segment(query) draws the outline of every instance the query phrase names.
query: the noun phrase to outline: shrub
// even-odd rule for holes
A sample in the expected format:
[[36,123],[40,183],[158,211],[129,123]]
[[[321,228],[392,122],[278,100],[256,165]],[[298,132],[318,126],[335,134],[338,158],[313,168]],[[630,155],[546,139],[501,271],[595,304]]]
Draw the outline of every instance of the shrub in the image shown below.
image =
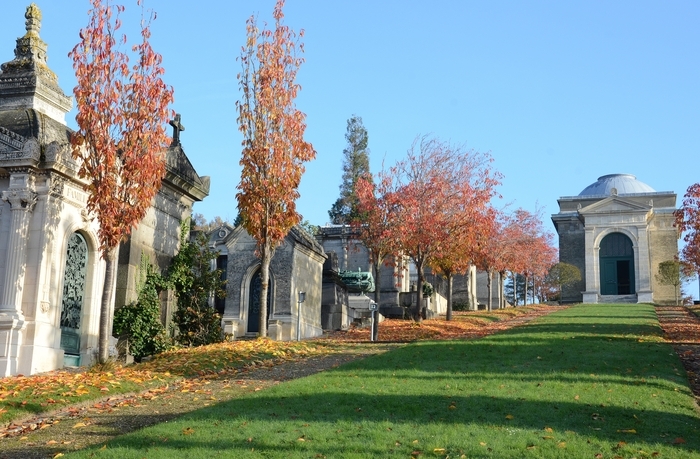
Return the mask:
[[113,334],[122,340],[126,340],[128,347],[128,351],[138,363],[145,356],[156,354],[168,349],[171,344],[160,318],[160,304],[159,293],[167,287],[167,283],[160,274],[154,271],[151,265],[147,263],[145,280],[138,294],[138,300],[120,308],[115,313],[113,327]]
[[185,240],[186,226],[182,225],[181,249],[172,260],[168,272],[168,281],[174,289],[177,300],[177,307],[173,315],[173,327],[177,332],[175,339],[178,343],[187,346],[199,346],[223,341],[223,334],[221,326],[221,317],[209,303],[210,296],[221,297],[225,296],[224,286],[226,282],[221,280],[221,270],[211,270],[212,261],[217,259],[219,253],[208,247],[207,237],[201,232],[193,242]]

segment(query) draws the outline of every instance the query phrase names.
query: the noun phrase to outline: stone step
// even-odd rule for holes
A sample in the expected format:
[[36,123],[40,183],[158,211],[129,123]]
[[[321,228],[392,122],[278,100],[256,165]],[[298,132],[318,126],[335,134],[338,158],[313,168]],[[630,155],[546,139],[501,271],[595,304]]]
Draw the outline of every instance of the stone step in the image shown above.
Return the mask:
[[600,295],[599,299],[599,303],[607,304],[618,303],[637,303],[638,299],[636,294],[631,295]]

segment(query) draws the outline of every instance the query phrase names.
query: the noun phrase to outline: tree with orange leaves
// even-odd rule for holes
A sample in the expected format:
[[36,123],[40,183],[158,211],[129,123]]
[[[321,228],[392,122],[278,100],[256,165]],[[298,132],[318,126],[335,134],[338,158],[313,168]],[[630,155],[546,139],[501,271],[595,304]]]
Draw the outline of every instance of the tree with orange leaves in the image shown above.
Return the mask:
[[296,55],[303,52],[303,29],[298,34],[283,23],[284,0],[278,0],[274,8],[275,29],[258,29],[256,16],[251,16],[247,21],[247,40],[240,57],[242,70],[238,77],[242,98],[237,102],[239,130],[243,134],[241,166],[242,172],[237,194],[238,208],[244,228],[256,241],[261,264],[261,279],[262,283],[259,336],[267,336],[267,310],[264,306],[268,295],[270,262],[275,250],[293,226],[302,220],[296,210],[295,201],[299,197],[298,188],[304,169],[303,163],[315,159],[315,151],[309,142],[304,141],[305,123],[305,114],[296,109],[294,101],[300,88],[296,80],[298,70],[304,59]]
[[100,312],[99,339],[99,359],[103,364],[108,358],[108,348],[110,313],[116,269],[116,250],[119,244],[144,217],[160,187],[165,171],[165,152],[169,140],[164,125],[171,114],[169,107],[173,100],[173,89],[162,82],[162,58],[150,46],[150,21],[156,17],[153,11],[141,25],[141,43],[132,47],[138,58],[138,62],[130,67],[128,55],[120,50],[120,45],[126,45],[126,35],[116,36],[120,27],[119,13],[124,11],[124,7],[99,0],[92,0],[88,26],[80,31],[80,41],[70,53],[78,82],[74,90],[78,111],[76,118],[78,129],[71,138],[73,156],[80,164],[79,176],[87,180],[86,189],[89,195],[86,209],[99,220],[100,249],[106,262],[106,270]]
[[500,174],[491,169],[491,155],[467,149],[427,136],[416,139],[407,154],[407,158],[392,168],[379,174],[379,183],[387,179],[391,180],[390,188],[397,198],[396,217],[399,225],[393,235],[397,252],[412,258],[418,274],[418,283],[416,291],[416,301],[412,315],[415,321],[421,321],[421,298],[425,276],[424,269],[437,257],[450,250],[450,238],[463,237],[464,228],[470,225],[480,226],[482,222],[471,218],[476,215],[484,216],[489,214],[474,211],[483,208],[495,194],[495,187],[499,184]]
[[700,275],[700,183],[695,183],[688,188],[681,207],[675,212],[676,221],[676,225],[681,232],[685,232],[684,239],[685,245],[681,252],[681,258],[696,274]]
[[355,195],[357,199],[356,217],[352,222],[353,231],[369,252],[370,263],[375,281],[374,301],[380,305],[380,268],[386,258],[397,253],[394,235],[397,230],[397,210],[398,203],[396,194],[391,191],[391,179],[385,176],[376,185],[370,176],[366,175],[359,178],[355,184]]

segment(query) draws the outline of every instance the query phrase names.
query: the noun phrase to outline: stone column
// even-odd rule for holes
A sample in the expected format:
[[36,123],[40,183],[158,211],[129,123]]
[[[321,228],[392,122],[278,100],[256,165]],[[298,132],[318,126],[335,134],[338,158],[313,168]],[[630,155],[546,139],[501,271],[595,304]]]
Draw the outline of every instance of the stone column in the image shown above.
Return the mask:
[[595,226],[591,228],[585,227],[585,275],[586,291],[582,292],[582,299],[584,303],[598,303],[600,291],[600,287],[598,263],[598,250],[595,246],[595,240],[597,233]]
[[[22,309],[22,294],[26,264],[26,257],[27,237],[31,214],[37,199],[37,194],[28,187],[8,190],[2,193],[2,200],[7,201],[11,207],[10,217],[11,221],[7,249],[6,265],[3,294],[0,300],[0,376],[7,376],[16,374],[19,360],[19,350],[22,343],[22,335],[26,325]],[[12,182],[20,181],[27,185],[33,184],[33,177],[28,175],[14,176]]]
[[638,303],[653,303],[653,293],[651,287],[651,274],[650,257],[648,233],[646,225],[639,225],[637,229],[637,248],[634,259],[635,267],[635,287],[638,299]]

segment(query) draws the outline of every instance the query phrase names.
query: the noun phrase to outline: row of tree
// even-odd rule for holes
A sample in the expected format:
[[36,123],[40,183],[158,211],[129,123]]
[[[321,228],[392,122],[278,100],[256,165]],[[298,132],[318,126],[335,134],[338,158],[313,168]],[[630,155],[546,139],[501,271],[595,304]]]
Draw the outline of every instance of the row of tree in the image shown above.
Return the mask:
[[[452,282],[455,275],[468,273],[471,265],[488,272],[489,290],[494,273],[502,280],[507,272],[517,272],[529,277],[543,279],[556,261],[556,250],[552,244],[552,236],[544,230],[539,213],[531,213],[521,208],[513,212],[496,209],[491,203],[498,194],[495,188],[500,184],[501,174],[493,169],[491,156],[459,145],[454,145],[431,136],[417,137],[404,159],[372,176],[369,169],[368,135],[360,117],[354,115],[348,122],[340,198],[334,204],[329,213],[333,223],[353,225],[358,238],[368,250],[374,276],[378,279],[382,264],[405,265],[404,259],[409,258],[417,268],[418,282],[412,318],[418,322],[422,318],[420,297],[424,285],[426,268],[445,277],[448,285],[447,320],[452,316]],[[498,289],[500,299],[503,286],[500,282]],[[379,303],[379,288],[374,299]]]

